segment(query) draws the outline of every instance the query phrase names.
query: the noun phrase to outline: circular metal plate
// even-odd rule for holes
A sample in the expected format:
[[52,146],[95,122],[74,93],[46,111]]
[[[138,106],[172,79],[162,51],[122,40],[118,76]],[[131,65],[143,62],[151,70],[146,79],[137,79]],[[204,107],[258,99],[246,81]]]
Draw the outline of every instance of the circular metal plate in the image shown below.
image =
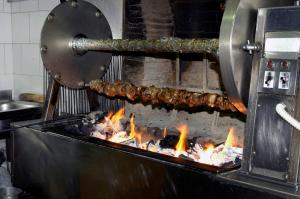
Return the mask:
[[254,42],[254,38],[256,25],[258,8],[261,8],[275,6],[292,5],[293,0],[227,0],[226,7],[223,17],[220,33],[219,56],[222,78],[224,85],[232,103],[234,104],[239,111],[246,113],[247,109],[246,107],[248,103],[252,64],[252,56],[247,52],[242,49],[249,39],[251,43]]
[[85,83],[88,83],[92,80],[100,78],[105,74],[107,68],[111,62],[112,54],[100,52],[90,51],[80,54],[74,52],[70,45],[71,40],[76,37],[84,37],[92,39],[111,39],[112,37],[110,26],[102,13],[93,5],[84,1],[69,1],[61,4],[54,8],[48,16],[43,27],[41,35],[41,52],[43,63],[46,68],[52,77],[56,79],[61,84],[71,88],[83,88]]

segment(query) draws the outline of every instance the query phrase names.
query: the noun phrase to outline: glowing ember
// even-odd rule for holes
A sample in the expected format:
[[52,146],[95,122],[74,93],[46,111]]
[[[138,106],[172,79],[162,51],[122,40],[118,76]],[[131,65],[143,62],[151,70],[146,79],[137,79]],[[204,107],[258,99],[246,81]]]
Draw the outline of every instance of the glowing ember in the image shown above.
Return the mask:
[[126,131],[122,131],[120,132],[119,132],[113,135],[109,140],[109,141],[117,143],[120,143],[125,141],[128,140],[127,132]]
[[176,151],[175,156],[177,157],[184,152],[185,152],[186,148],[186,138],[188,133],[188,129],[187,125],[182,125],[177,128],[178,129],[180,133],[180,137],[178,142],[176,146]]

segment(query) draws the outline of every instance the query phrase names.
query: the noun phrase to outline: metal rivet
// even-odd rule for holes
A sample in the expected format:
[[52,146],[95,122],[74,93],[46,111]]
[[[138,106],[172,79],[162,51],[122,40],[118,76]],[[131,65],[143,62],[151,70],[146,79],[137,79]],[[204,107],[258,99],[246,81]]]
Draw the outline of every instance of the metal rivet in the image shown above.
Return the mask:
[[95,14],[96,17],[99,17],[103,14],[99,11],[97,11]]
[[284,179],[288,180],[289,176],[290,175],[286,174],[284,175]]
[[59,74],[55,74],[54,77],[54,79],[59,80],[61,76]]
[[78,86],[82,87],[85,86],[85,82],[84,81],[80,81],[78,84]]
[[256,152],[254,151],[251,153],[254,155],[256,155]]
[[104,66],[100,66],[100,70],[103,71],[107,70],[106,69],[106,67]]
[[73,1],[72,0],[71,5],[72,7],[76,8],[77,6],[77,2]]
[[48,21],[53,21],[54,20],[54,16],[56,16],[52,13],[50,13],[47,18]]
[[46,53],[47,51],[47,46],[45,45],[40,48],[41,53]]
[[289,161],[289,157],[287,157],[286,160]]

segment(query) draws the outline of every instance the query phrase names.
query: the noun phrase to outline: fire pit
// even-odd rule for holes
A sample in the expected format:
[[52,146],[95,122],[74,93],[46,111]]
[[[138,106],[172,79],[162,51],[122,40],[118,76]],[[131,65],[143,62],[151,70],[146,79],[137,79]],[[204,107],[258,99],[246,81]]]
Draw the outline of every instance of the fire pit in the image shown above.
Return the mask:
[[194,137],[189,137],[188,130],[188,126],[185,124],[180,124],[176,127],[165,128],[161,129],[156,127],[144,127],[136,125],[135,120],[135,116],[132,112],[130,118],[125,118],[125,109],[123,108],[115,113],[111,113],[95,112],[84,118],[76,124],[72,124],[65,127],[65,131],[77,134],[82,134],[94,137],[111,142],[157,153],[183,159],[201,164],[205,164],[213,166],[215,168],[215,172],[225,169],[227,170],[236,168],[240,166],[242,155],[242,142],[237,136],[234,128],[230,128],[227,138],[223,143],[215,143],[212,139],[200,136]]

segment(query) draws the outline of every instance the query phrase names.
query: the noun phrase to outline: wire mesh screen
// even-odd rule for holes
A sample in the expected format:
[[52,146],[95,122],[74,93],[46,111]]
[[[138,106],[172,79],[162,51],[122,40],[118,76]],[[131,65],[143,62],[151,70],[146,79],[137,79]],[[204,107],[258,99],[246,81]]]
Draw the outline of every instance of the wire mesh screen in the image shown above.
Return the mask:
[[[79,89],[71,89],[61,85],[59,93],[59,97],[56,109],[56,114],[54,115],[61,116],[69,115],[82,114],[88,113],[91,111],[88,97],[85,89],[77,90]],[[117,80],[122,80],[122,66],[123,60],[122,56],[113,56],[111,63],[108,70],[105,75],[102,79],[106,81],[113,82]],[[104,111],[116,111],[125,105],[124,100],[113,99],[109,99],[103,96],[93,93],[98,102],[99,107],[97,107],[97,110]],[[44,76],[44,91],[45,97],[49,84],[50,76],[45,69]]]

